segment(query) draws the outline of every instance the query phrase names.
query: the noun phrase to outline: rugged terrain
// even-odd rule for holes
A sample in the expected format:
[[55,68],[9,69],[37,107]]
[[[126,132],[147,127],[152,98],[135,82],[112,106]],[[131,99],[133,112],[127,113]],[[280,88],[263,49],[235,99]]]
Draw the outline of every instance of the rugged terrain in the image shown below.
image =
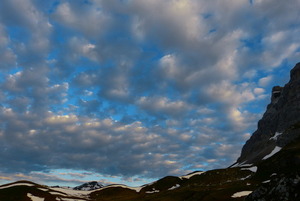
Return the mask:
[[113,201],[184,201],[227,201],[231,200],[262,201],[281,201],[285,200],[292,201],[300,200],[300,62],[291,71],[291,80],[283,87],[277,86],[273,88],[272,92],[271,101],[263,117],[258,123],[258,127],[251,137],[246,143],[242,150],[241,155],[235,164],[227,168],[214,170],[203,172],[195,172],[181,177],[167,176],[153,183],[136,188],[120,185],[101,186],[96,182],[82,185],[75,189],[45,186],[26,181],[20,181],[0,186],[0,201]]

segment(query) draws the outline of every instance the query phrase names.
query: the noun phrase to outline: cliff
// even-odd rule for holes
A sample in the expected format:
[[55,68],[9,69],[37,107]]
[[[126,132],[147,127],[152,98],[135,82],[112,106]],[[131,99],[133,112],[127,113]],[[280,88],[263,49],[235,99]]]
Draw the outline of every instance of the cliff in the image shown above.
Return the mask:
[[267,109],[262,118],[258,123],[257,129],[243,147],[241,154],[237,161],[240,164],[252,164],[257,162],[261,160],[275,149],[275,147],[283,147],[294,140],[300,136],[300,128],[294,129],[300,121],[300,62],[290,71],[290,80],[284,87],[276,86],[272,88],[271,103],[267,107]]

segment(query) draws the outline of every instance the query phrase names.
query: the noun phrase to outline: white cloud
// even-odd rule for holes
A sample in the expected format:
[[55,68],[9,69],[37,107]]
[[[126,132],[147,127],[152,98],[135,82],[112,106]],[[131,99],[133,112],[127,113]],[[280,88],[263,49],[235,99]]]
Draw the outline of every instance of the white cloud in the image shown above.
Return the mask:
[[172,117],[184,116],[188,109],[190,109],[190,106],[186,103],[182,101],[174,101],[170,100],[166,97],[142,97],[137,101],[137,105],[144,109],[150,113],[158,114],[159,115],[165,115],[163,114],[169,115]]
[[[76,3],[64,2],[58,6],[53,16],[56,21],[66,26],[81,32],[85,34],[88,37],[96,38],[100,36],[106,30],[110,17],[106,15],[101,7],[90,6],[89,4],[80,4]],[[80,15],[77,14],[80,13]]]
[[263,94],[265,91],[265,89],[261,88],[254,88],[254,94],[259,95]]
[[196,40],[205,34],[206,30],[205,27],[205,23],[202,22],[202,18],[199,15],[199,2],[197,3],[193,1],[187,0],[173,1],[175,0],[161,1],[157,0],[151,1],[143,0],[141,1],[132,1],[131,5],[137,17],[135,21],[135,28],[138,28],[138,34],[139,38],[146,38],[144,35],[148,37],[162,39],[166,46],[171,46],[174,44],[180,44],[183,42],[191,42],[196,39]]
[[260,87],[265,87],[270,84],[270,83],[273,79],[273,77],[274,76],[270,75],[259,79],[258,84]]

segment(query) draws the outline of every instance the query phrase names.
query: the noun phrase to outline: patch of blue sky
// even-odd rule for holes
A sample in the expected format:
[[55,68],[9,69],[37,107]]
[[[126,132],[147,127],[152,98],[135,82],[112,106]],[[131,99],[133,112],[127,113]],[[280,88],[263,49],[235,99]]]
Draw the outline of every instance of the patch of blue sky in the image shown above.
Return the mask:
[[50,14],[54,13],[59,5],[60,5],[61,2],[59,0],[55,0],[52,4],[51,2],[51,6],[47,7],[48,8],[47,12]]
[[18,42],[22,41],[22,43],[26,43],[30,41],[31,37],[31,33],[23,27],[21,26],[7,26],[6,29],[8,33],[9,37],[9,39],[13,42]]
[[214,14],[212,13],[204,13],[200,15],[204,18],[202,19],[208,19],[214,16]]
[[263,36],[261,34],[257,34],[259,35],[256,35],[252,37],[248,38],[244,38],[240,39],[241,44],[242,44],[241,48],[245,47],[252,51],[253,52],[261,53],[261,52],[264,48],[263,44],[262,43]]

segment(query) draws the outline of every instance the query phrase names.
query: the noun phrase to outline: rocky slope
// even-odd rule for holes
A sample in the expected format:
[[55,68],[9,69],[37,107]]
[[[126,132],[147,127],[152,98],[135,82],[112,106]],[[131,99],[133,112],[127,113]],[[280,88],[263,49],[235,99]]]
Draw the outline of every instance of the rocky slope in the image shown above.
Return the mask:
[[[300,200],[300,62],[291,71],[291,80],[283,87],[277,86],[273,88],[272,93],[271,102],[262,118],[258,123],[258,127],[251,137],[246,143],[242,150],[241,155],[235,164],[228,168],[214,170],[203,172],[195,172],[181,177],[167,176],[153,183],[135,188],[122,185],[98,186],[97,181],[79,186],[77,190],[65,188],[51,187],[41,185],[26,181],[21,181],[0,186],[0,201],[117,201],[217,201],[240,201],[244,200],[249,201],[296,201]],[[101,187],[92,191],[93,186]]]
[[300,62],[290,71],[290,81],[283,87],[277,86],[273,87],[271,99],[271,103],[267,107],[267,109],[262,118],[258,123],[258,127],[249,140],[247,141],[242,150],[241,155],[237,162],[241,164],[244,163],[254,163],[259,161],[273,150],[276,146],[280,147],[284,147],[295,139],[300,136],[300,129],[292,129],[293,126],[300,122]]

